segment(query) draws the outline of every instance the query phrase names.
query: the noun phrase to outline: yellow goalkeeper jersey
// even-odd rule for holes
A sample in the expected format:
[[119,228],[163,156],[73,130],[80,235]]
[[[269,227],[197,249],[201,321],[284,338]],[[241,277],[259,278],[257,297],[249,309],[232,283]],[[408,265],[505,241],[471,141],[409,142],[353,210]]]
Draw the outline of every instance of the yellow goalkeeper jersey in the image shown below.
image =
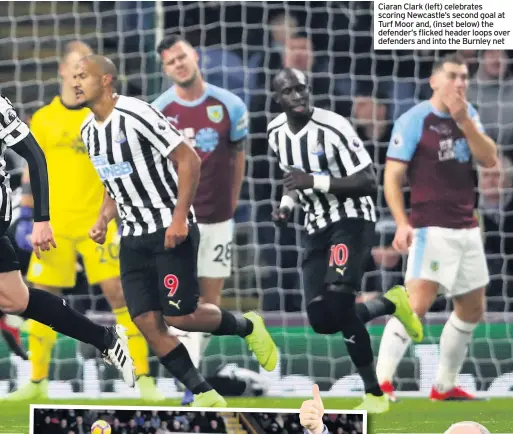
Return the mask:
[[87,232],[97,219],[103,199],[104,187],[87,153],[87,149],[81,139],[80,130],[81,125],[90,112],[88,108],[78,109],[70,109],[63,105],[59,97],[55,97],[50,103],[39,110],[33,115],[30,125],[31,131],[41,147],[47,159],[50,193],[50,216],[52,225],[56,234],[78,237],[87,236]]

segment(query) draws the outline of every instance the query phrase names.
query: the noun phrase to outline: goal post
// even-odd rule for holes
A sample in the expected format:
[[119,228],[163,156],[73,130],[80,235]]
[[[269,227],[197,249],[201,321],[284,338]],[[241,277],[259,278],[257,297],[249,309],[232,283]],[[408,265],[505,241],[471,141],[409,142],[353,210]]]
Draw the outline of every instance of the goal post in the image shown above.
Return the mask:
[[[363,387],[352,366],[341,336],[314,335],[306,320],[302,298],[301,256],[302,216],[298,212],[287,229],[277,229],[270,220],[270,211],[280,200],[281,182],[278,168],[267,147],[265,126],[273,117],[271,77],[287,61],[292,65],[311,65],[310,77],[316,102],[349,117],[368,137],[366,141],[379,172],[383,170],[386,132],[401,113],[429,95],[428,66],[440,53],[428,52],[372,51],[372,2],[206,2],[36,1],[19,2],[10,0],[0,17],[0,91],[10,99],[25,119],[59,92],[57,66],[64,44],[77,38],[89,43],[98,52],[111,58],[119,68],[120,93],[152,100],[170,83],[163,77],[155,47],[165,34],[180,32],[199,50],[201,69],[208,81],[237,93],[248,104],[252,130],[247,156],[247,172],[236,217],[236,239],[232,247],[233,271],[224,291],[224,307],[234,311],[260,309],[280,349],[279,366],[274,373],[261,372],[242,339],[229,337],[212,337],[201,366],[206,377],[217,375],[220,367],[244,376],[243,368],[254,372],[269,396],[309,396],[312,382],[317,382],[325,396],[360,396]],[[513,317],[506,307],[511,300],[512,278],[505,267],[491,276],[500,291],[493,295],[501,308],[486,314],[485,321],[477,328],[460,377],[461,384],[483,396],[513,396]],[[97,360],[95,351],[60,335],[54,350],[50,382],[50,398],[137,396],[137,391],[127,389],[115,372]],[[425,342],[411,347],[397,372],[398,396],[427,396],[438,358],[438,344],[447,309],[427,315]],[[381,193],[377,208],[382,219],[378,225],[379,264],[367,274],[364,283],[366,291],[378,291],[402,279],[401,258],[396,258],[394,267],[387,265],[392,228]],[[0,397],[29,380],[29,364],[11,354],[0,338]],[[91,319],[107,324],[114,321],[98,288],[87,288],[83,291],[65,293],[73,306],[86,310]],[[181,393],[154,356],[150,368],[165,395],[173,398]],[[369,325],[374,350],[377,354],[385,320],[379,320]],[[512,235],[505,232],[504,223],[509,214],[499,213],[499,231],[492,233],[505,245]],[[295,37],[297,46],[284,57],[283,42]],[[492,259],[506,262],[512,258],[501,250]],[[501,128],[498,119],[485,127]]]

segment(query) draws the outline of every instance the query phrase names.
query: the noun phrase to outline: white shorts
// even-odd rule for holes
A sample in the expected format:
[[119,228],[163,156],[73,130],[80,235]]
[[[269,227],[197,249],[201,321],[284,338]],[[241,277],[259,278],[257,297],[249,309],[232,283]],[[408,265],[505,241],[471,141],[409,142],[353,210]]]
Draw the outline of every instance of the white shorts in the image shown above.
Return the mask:
[[232,219],[224,222],[211,224],[198,224],[200,235],[200,239],[198,257],[198,277],[215,278],[226,278],[231,275],[232,257],[232,246],[234,230],[234,223]]
[[448,298],[464,294],[485,286],[489,283],[489,275],[480,228],[462,229],[454,229],[435,227],[415,228],[413,242],[409,250],[405,281],[416,279],[423,279],[439,283],[442,291]]

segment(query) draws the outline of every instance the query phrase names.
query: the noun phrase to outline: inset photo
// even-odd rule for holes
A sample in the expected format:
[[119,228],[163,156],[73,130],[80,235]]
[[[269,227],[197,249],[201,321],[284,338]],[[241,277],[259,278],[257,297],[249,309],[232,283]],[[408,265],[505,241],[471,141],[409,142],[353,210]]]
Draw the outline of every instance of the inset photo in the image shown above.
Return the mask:
[[[187,410],[182,407],[161,407],[157,408],[139,407],[66,406],[58,407],[51,405],[31,405],[30,434],[158,434],[179,433],[202,434],[305,434],[305,428],[301,425],[300,412],[287,409],[228,409],[217,411],[210,409],[193,409]],[[326,410],[320,422],[324,434],[367,434],[367,416],[362,412],[350,412]]]

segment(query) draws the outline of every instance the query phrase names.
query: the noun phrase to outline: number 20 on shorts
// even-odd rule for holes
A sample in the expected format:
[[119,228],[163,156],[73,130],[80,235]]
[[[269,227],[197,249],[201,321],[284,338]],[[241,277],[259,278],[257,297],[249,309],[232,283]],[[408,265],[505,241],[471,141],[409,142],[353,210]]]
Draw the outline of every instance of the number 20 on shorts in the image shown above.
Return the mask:
[[348,248],[345,244],[340,243],[336,245],[332,245],[330,249],[330,256],[329,265],[330,267],[335,266],[339,267],[346,265],[348,258],[349,253]]
[[173,274],[169,274],[164,277],[164,287],[169,290],[168,296],[169,298],[173,297],[176,293],[178,289],[179,285],[179,280],[177,276]]

